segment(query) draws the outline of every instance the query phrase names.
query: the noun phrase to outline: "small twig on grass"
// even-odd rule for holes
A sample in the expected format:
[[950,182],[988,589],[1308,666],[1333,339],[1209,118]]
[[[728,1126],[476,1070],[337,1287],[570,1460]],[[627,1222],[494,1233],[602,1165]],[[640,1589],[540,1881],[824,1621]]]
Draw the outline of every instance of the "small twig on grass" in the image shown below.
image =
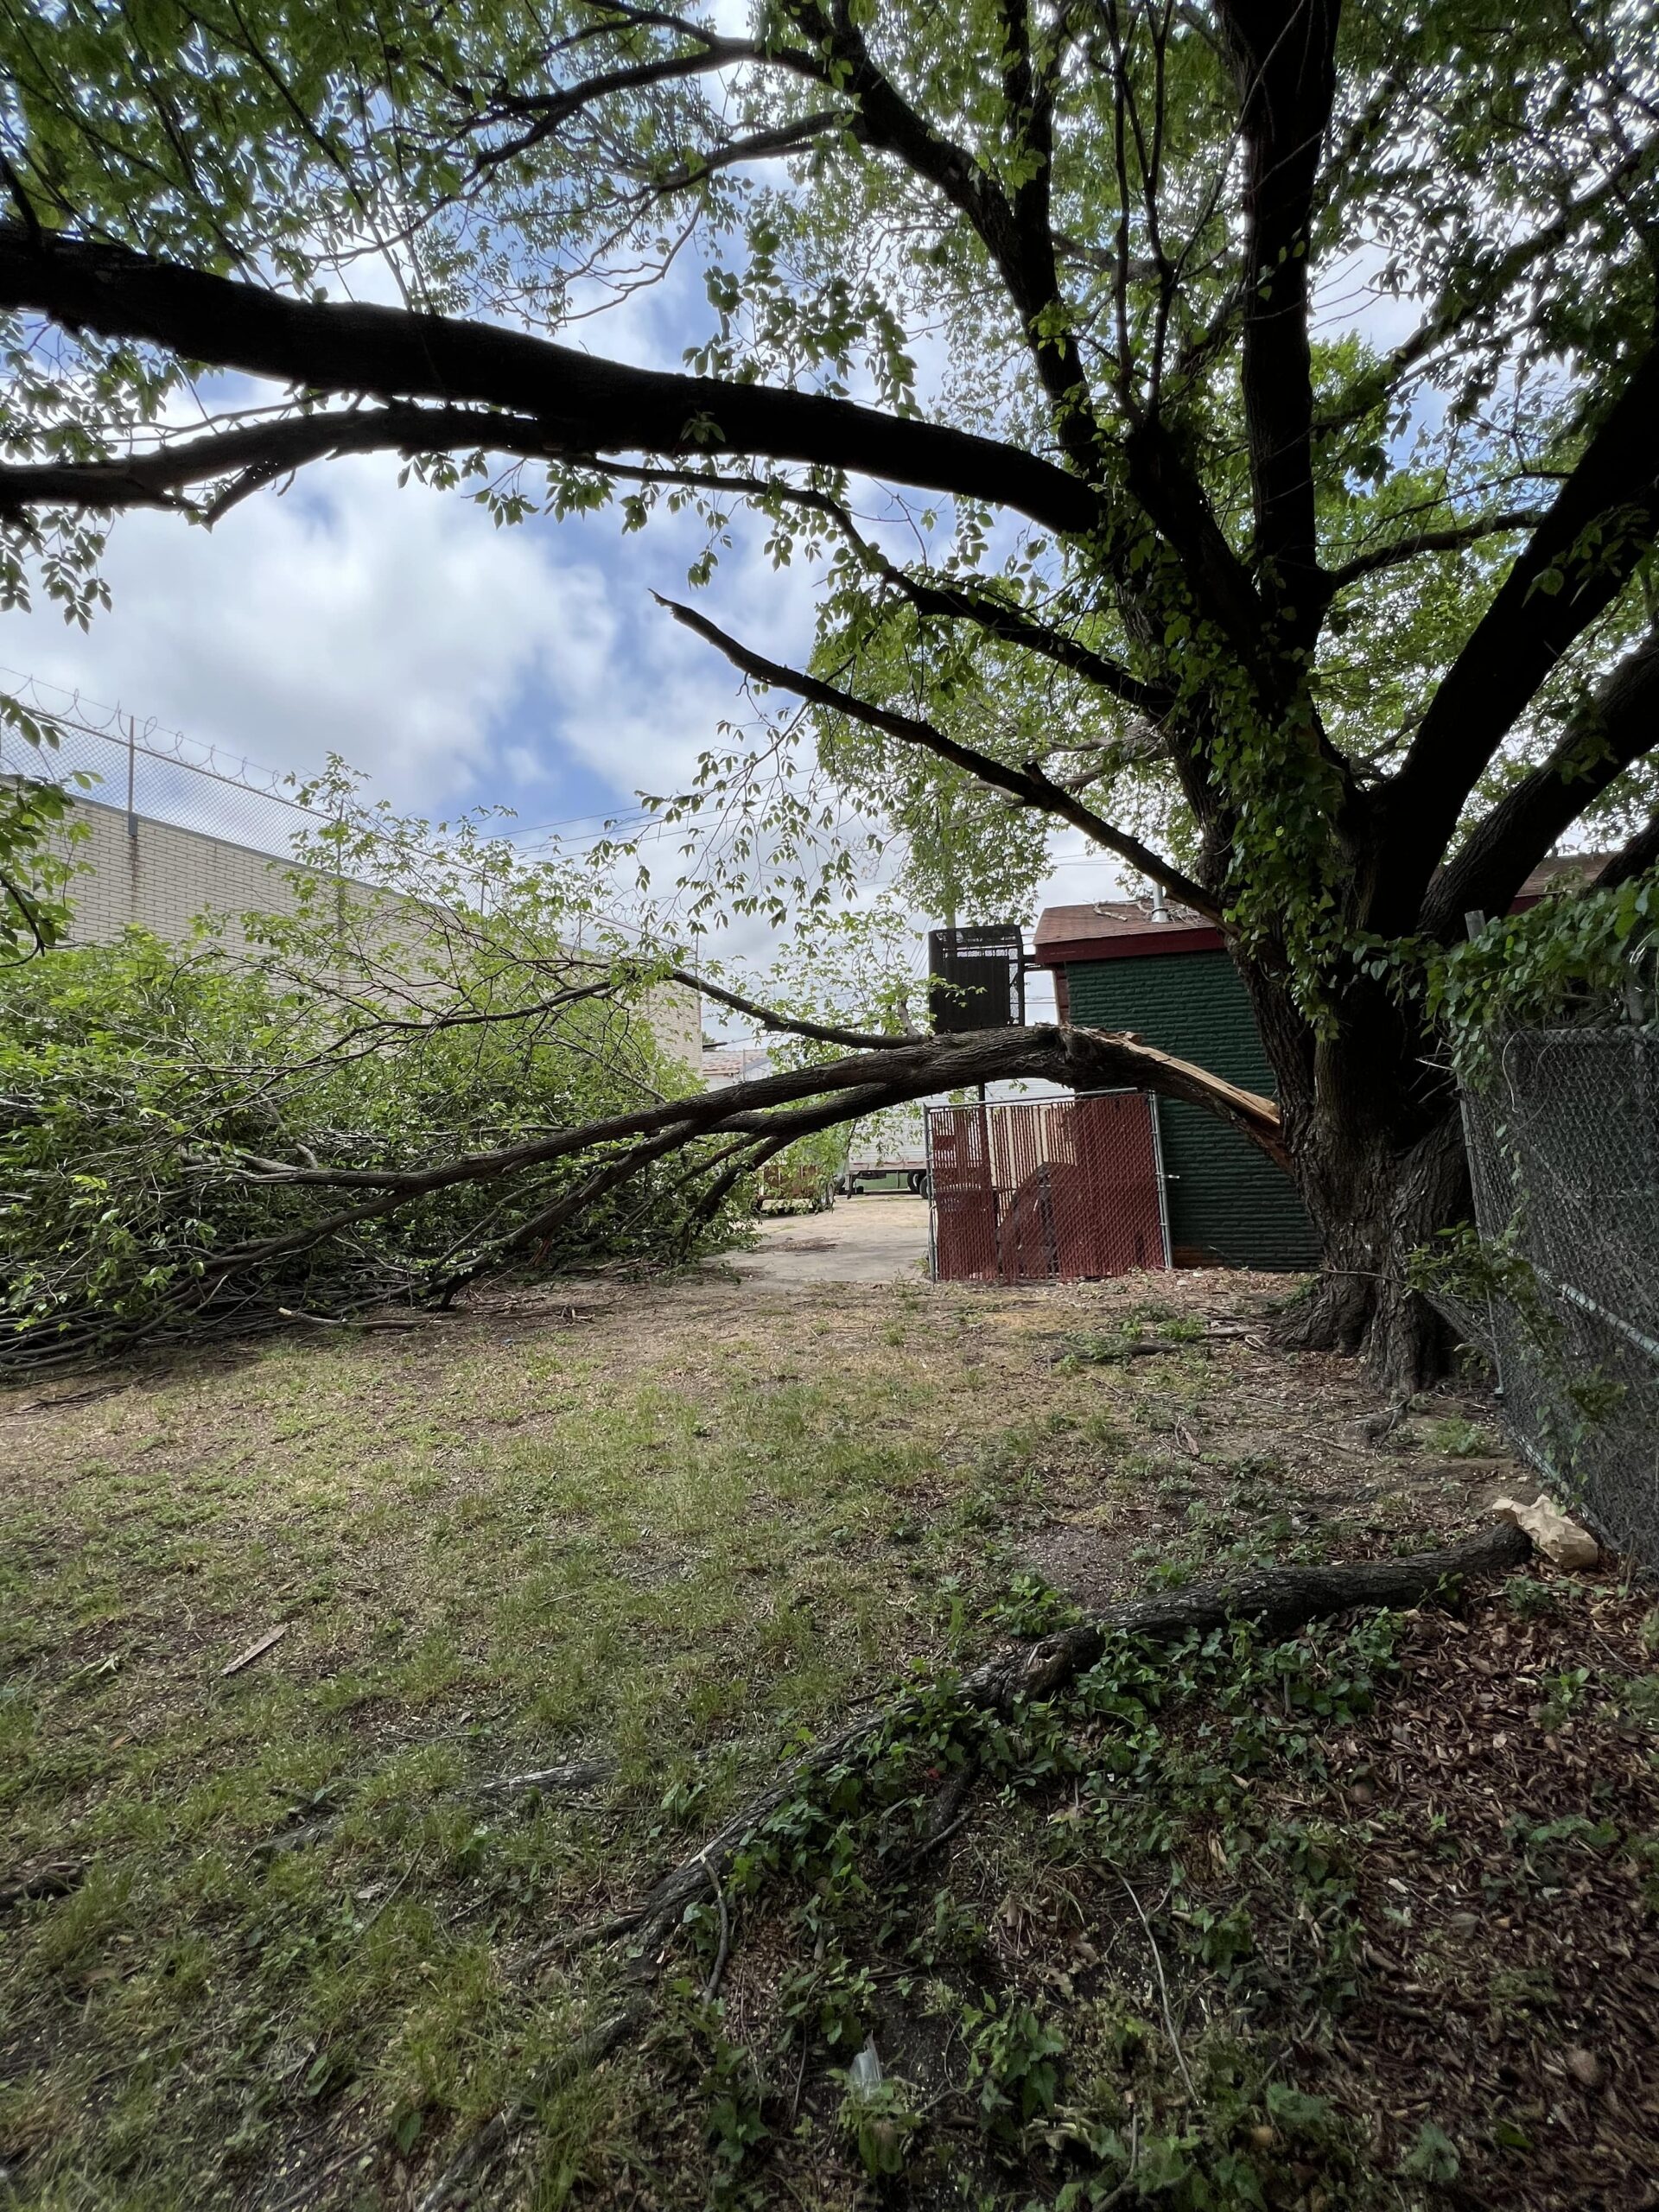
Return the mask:
[[1133,2190],[1138,2166],[1139,2140],[1138,2113],[1132,2112],[1130,2117],[1130,2144],[1128,2166],[1123,2178],[1100,2202],[1096,2212],[1107,2212],[1107,2209],[1124,2200]]
[[790,2107],[790,2124],[792,2128],[798,2114],[810,2048],[810,2040],[804,2024],[801,2035],[801,2054]]
[[237,1675],[285,1638],[289,1632],[289,1624],[282,1622],[263,1635],[221,1669],[221,1680]]
[[1152,1956],[1166,2032],[1173,2056],[1190,2099],[1196,2107],[1198,2100],[1177,2034],[1161,1955],[1152,1930],[1150,1922],[1135,1890],[1122,1872],[1114,1868],[1141,1923]]
[[897,1871],[901,1874],[907,1872],[962,1829],[971,1817],[971,1806],[962,1812],[945,1827],[926,1840],[903,1861]]
[[714,1892],[719,1913],[719,1942],[714,1965],[702,1993],[703,2002],[711,2003],[717,1995],[728,1961],[730,1940],[730,1918],[726,1897],[715,1871],[712,1865],[708,1867],[709,1882]]
[[971,1760],[960,1770],[943,1796],[936,1814],[933,1830],[900,1861],[895,1872],[901,1878],[960,1831],[971,1816],[973,1808],[968,1802],[979,1776],[978,1762]]
[[429,1325],[425,1319],[387,1317],[368,1318],[352,1316],[328,1316],[279,1306],[276,1310],[283,1319],[328,1328],[353,1329],[362,1332],[420,1331]]
[[386,1895],[372,1910],[358,1931],[359,1936],[366,1935],[406,1885],[420,1864],[425,1852],[423,1844],[416,1852],[402,1875]]
[[119,1380],[54,1397],[40,1398],[5,1408],[10,1414],[21,1414],[52,1412],[62,1408],[91,1402],[116,1394],[130,1387],[129,1381]]

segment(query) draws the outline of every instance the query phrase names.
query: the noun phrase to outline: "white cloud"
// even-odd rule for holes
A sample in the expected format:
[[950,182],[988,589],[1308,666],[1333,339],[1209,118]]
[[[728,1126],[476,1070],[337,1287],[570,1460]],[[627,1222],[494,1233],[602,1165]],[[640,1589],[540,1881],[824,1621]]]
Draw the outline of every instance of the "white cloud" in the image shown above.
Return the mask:
[[[622,537],[614,515],[499,529],[464,496],[397,485],[395,461],[370,458],[319,465],[283,498],[266,492],[230,512],[211,534],[171,517],[137,513],[117,523],[105,567],[114,603],[83,636],[47,604],[7,626],[6,664],[158,726],[228,760],[305,775],[334,752],[368,777],[368,795],[412,812],[440,817],[480,803],[512,804],[524,830],[578,816],[577,841],[607,813],[632,810],[636,791],[685,789],[702,751],[719,746],[721,721],[753,718],[730,664],[654,603],[650,587],[689,598],[684,570],[704,541],[695,518],[660,515],[642,535]],[[713,617],[763,650],[797,662],[810,650],[814,573],[802,567],[774,573],[753,531],[728,550],[704,603]],[[138,805],[256,844],[288,829],[226,786],[150,767],[141,783]],[[107,798],[121,803],[124,761],[95,746],[67,764],[97,767]],[[652,856],[661,888],[671,884],[677,837],[655,840]],[[766,932],[753,926],[739,933],[753,947]]]
[[397,804],[419,807],[489,795],[494,730],[525,686],[556,680],[572,611],[584,632],[599,586],[591,572],[559,566],[544,534],[496,530],[481,510],[412,485],[399,493],[392,463],[351,460],[331,464],[285,499],[264,495],[234,511],[211,533],[158,515],[127,518],[116,526],[105,568],[115,603],[86,636],[64,627],[48,607],[10,626],[6,658],[51,683],[72,686],[206,742],[283,769],[311,770],[332,750],[367,772]]

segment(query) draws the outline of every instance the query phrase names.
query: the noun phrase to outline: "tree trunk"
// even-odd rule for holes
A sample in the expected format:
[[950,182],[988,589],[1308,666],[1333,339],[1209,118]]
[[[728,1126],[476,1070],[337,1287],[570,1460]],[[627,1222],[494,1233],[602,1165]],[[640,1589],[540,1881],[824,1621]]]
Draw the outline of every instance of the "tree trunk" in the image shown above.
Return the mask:
[[1374,1109],[1357,1128],[1352,1117],[1321,1104],[1292,1145],[1298,1184],[1322,1241],[1321,1271],[1311,1298],[1284,1317],[1278,1339],[1291,1349],[1335,1350],[1362,1354],[1378,1381],[1393,1395],[1414,1390],[1446,1372],[1454,1340],[1440,1314],[1408,1285],[1412,1255],[1442,1230],[1469,1216],[1470,1193],[1460,1118],[1453,1098],[1424,1129],[1419,1112],[1404,1109],[1400,1135],[1382,1125]]
[[1317,1038],[1281,978],[1242,966],[1262,1042],[1274,1071],[1294,1177],[1321,1242],[1321,1269],[1310,1299],[1284,1315],[1276,1335],[1287,1348],[1359,1353],[1390,1394],[1418,1389],[1445,1373],[1454,1342],[1442,1319],[1408,1286],[1412,1254],[1471,1212],[1467,1167],[1454,1086],[1424,1038],[1380,988],[1367,982],[1351,988],[1327,1036]]

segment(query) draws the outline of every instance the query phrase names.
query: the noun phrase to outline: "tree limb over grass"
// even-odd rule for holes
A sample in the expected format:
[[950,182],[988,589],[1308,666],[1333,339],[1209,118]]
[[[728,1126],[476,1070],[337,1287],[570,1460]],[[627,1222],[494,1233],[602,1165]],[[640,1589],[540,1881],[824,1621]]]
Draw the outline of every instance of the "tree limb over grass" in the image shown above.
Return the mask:
[[251,1170],[260,1180],[306,1187],[372,1192],[377,1195],[260,1243],[218,1253],[204,1263],[209,1280],[237,1274],[363,1221],[379,1218],[412,1198],[467,1182],[490,1181],[632,1139],[635,1151],[599,1170],[606,1191],[663,1154],[702,1138],[742,1131],[764,1141],[774,1129],[773,1110],[810,1101],[842,1100],[842,1120],[939,1093],[1002,1079],[1048,1079],[1075,1090],[1120,1087],[1144,1088],[1200,1106],[1236,1128],[1282,1167],[1286,1161],[1279,1112],[1273,1102],[1122,1033],[1046,1025],[901,1040],[836,1061],[775,1073],[512,1146],[414,1170],[295,1166],[260,1160]]

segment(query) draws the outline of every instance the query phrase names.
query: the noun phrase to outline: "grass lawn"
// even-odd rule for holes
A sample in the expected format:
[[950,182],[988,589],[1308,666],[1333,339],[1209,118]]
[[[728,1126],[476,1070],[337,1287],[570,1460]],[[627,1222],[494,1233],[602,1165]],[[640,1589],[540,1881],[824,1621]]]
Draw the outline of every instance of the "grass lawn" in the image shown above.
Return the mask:
[[[1536,1569],[1451,1611],[1342,1623],[1266,1652],[1243,1636],[1175,1652],[1117,1648],[1065,1702],[988,1730],[951,1704],[950,1669],[1088,1604],[1244,1557],[1358,1557],[1468,1532],[1494,1491],[1519,1484],[1471,1402],[1448,1397],[1372,1444],[1363,1378],[1338,1361],[1280,1359],[1249,1328],[1267,1285],[1207,1275],[1038,1294],[830,1285],[794,1292],[723,1281],[518,1293],[417,1333],[306,1336],[1,1399],[0,2203],[80,2209],[909,2203],[1017,2208],[1659,2204],[1659,1977],[1649,1961],[1659,1880],[1659,1686],[1641,1588]],[[858,1704],[918,1676],[944,1682],[933,1718],[781,1813],[659,1953],[581,1941]],[[572,1761],[594,1763],[584,1785],[490,1786]],[[882,2079],[849,2088],[868,2038]]]

